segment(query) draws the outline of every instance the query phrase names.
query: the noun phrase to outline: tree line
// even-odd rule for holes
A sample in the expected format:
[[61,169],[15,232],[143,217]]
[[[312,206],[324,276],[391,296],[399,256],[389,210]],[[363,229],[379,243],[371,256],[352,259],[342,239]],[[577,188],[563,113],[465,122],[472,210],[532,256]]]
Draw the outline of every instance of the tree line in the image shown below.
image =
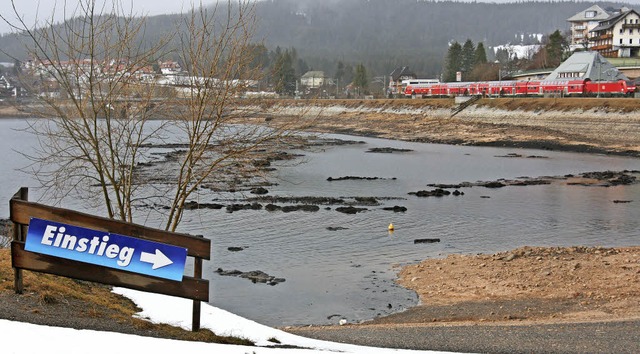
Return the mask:
[[[561,33],[569,27],[566,19],[594,4],[589,2],[569,1],[524,1],[504,4],[476,2],[399,0],[391,2],[384,0],[350,0],[332,1],[294,0],[272,0],[256,2],[257,30],[251,42],[264,44],[268,54],[287,47],[295,56],[292,66],[301,71],[304,64],[310,69],[323,71],[330,77],[337,77],[340,64],[351,69],[346,72],[353,73],[358,64],[365,65],[370,77],[387,75],[399,67],[408,66],[421,77],[437,77],[442,75],[450,43],[454,41],[464,44],[467,38],[476,43],[483,42],[489,61],[495,60],[494,49],[497,45],[510,43],[537,44],[536,34],[547,34],[559,29]],[[175,14],[149,17],[146,22],[145,41],[151,42],[161,35],[176,31],[176,24],[184,23],[184,15]],[[24,58],[26,52],[19,44],[19,35],[5,35],[0,37],[0,61],[12,61],[12,57]],[[604,7],[621,7],[619,3],[597,3]],[[221,3],[220,10],[227,6]]]
[[475,45],[472,40],[468,39],[461,45],[455,41],[449,46],[443,68],[442,81],[447,82],[460,81],[485,81],[496,80],[513,75],[518,72],[539,69],[553,69],[560,65],[569,55],[569,44],[567,38],[557,29],[552,33],[543,37],[538,47],[524,54],[518,54],[506,48],[502,48],[497,51],[493,62],[488,62],[485,48],[482,42]]

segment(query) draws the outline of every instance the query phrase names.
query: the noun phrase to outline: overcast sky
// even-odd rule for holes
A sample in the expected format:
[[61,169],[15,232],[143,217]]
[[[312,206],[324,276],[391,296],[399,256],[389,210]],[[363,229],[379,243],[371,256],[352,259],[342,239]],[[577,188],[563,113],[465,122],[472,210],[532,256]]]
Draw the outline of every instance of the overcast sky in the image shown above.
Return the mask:
[[[214,3],[218,0],[119,0],[128,11],[132,9],[135,14],[142,15],[153,15],[175,13],[183,12],[190,9],[192,5],[209,5]],[[51,15],[55,14],[56,21],[60,21],[63,17],[62,4],[67,3],[68,9],[73,9],[80,0],[14,0],[18,13],[25,18],[28,23],[33,24],[37,18],[42,23],[51,19]],[[11,8],[11,0],[0,0],[0,13],[5,17],[11,21],[15,21],[15,16]],[[0,21],[0,33],[6,33],[12,30],[4,21]],[[501,3],[515,1],[517,0],[478,0],[482,2],[492,2]],[[640,3],[640,0],[629,0],[625,3],[636,5]],[[114,0],[97,0],[100,1],[107,1],[111,4]],[[58,4],[55,13],[53,8],[56,3]]]
[[[73,10],[79,1],[75,0],[14,0],[17,11],[22,16],[32,25],[37,18],[40,23],[50,20],[53,13],[57,22],[63,18],[63,5],[66,1],[68,10]],[[197,7],[201,3],[205,6],[216,2],[216,0],[120,0],[127,12],[132,9],[135,14],[142,15],[155,15],[162,14],[177,13],[189,10],[194,3]],[[16,17],[13,13],[11,6],[11,0],[0,0],[0,13],[10,21],[14,21]],[[12,30],[4,21],[0,21],[0,33],[6,33]],[[112,0],[107,0],[109,4],[113,2]]]

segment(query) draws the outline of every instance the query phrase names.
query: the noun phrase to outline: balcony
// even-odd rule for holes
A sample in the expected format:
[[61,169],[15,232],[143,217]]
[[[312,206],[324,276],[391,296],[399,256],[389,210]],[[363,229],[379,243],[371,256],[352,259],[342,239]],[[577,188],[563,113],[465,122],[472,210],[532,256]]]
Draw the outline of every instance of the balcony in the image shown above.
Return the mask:
[[589,49],[596,51],[600,51],[613,49],[611,44],[604,44],[606,45],[601,45],[590,47]]
[[640,29],[640,23],[633,23],[635,24],[627,23],[623,23],[622,26],[623,29]]
[[593,36],[589,37],[589,40],[592,41],[604,40],[613,38],[613,34],[611,33],[607,33],[597,36]]

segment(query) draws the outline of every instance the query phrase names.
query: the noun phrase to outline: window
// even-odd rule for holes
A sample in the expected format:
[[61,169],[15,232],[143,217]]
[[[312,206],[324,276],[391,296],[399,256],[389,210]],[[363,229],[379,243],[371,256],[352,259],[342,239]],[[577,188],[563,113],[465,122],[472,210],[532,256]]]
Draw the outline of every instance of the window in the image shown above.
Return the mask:
[[623,34],[624,33],[624,29],[622,27],[621,29],[620,27],[619,34]]
[[633,39],[629,39],[629,44],[633,44]]
[[596,11],[585,11],[585,18],[594,18],[596,15]]
[[629,35],[632,35],[633,33],[633,29],[629,29]]
[[623,40],[622,37],[619,41],[620,44],[623,44]]

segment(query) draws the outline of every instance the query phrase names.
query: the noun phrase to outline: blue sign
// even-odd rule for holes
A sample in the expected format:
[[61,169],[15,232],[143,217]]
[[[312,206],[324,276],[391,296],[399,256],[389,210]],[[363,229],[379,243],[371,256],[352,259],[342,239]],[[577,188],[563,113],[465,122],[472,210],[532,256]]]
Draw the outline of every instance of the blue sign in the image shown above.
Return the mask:
[[178,281],[182,281],[188,249],[171,245],[70,225],[31,217],[25,247],[27,251],[34,252],[77,261]]

